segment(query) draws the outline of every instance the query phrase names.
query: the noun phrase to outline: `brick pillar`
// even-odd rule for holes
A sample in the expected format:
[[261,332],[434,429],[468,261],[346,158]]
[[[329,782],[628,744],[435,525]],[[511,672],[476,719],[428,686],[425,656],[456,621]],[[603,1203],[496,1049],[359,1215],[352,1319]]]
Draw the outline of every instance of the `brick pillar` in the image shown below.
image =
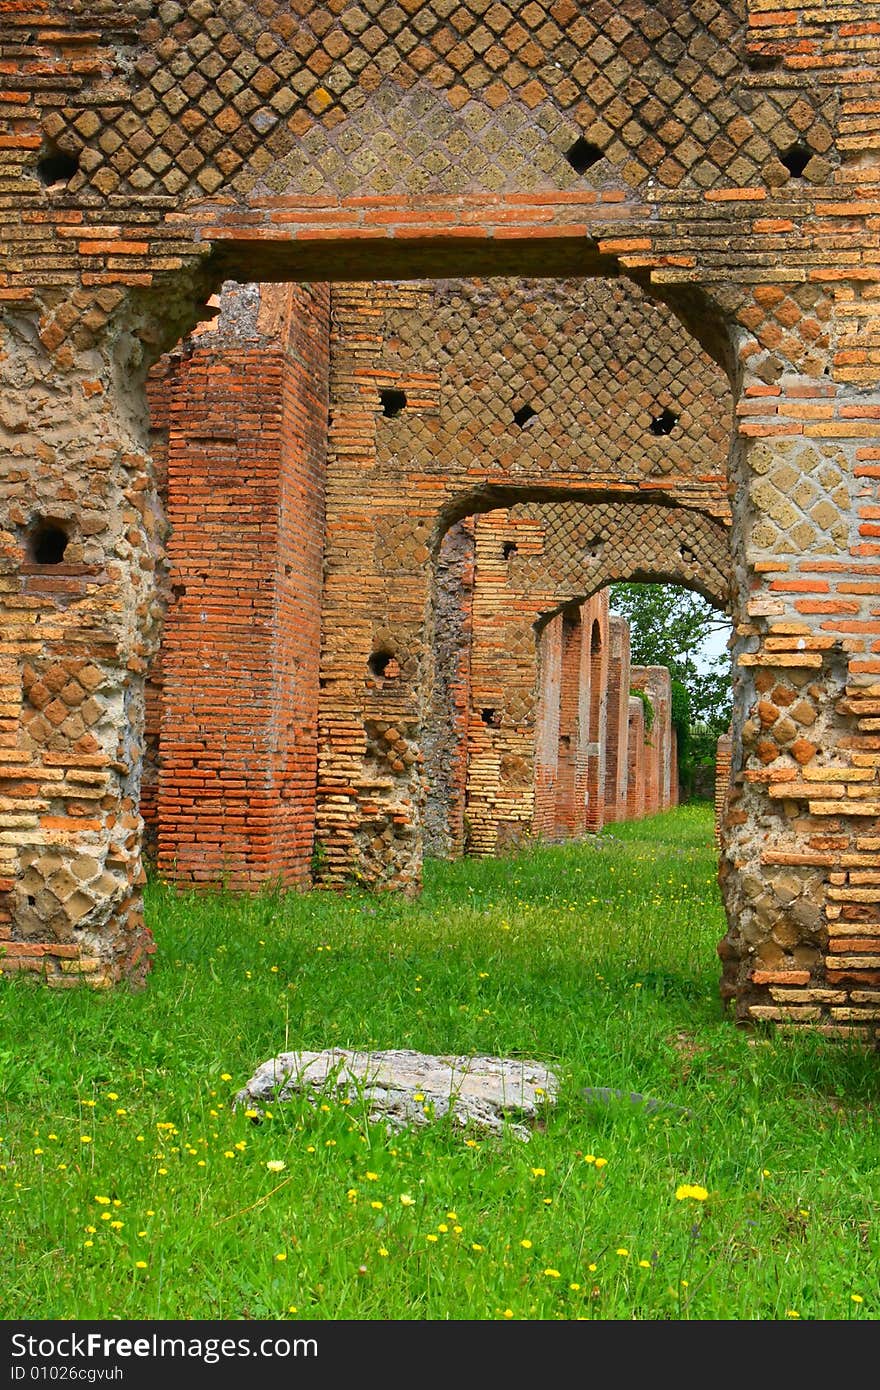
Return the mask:
[[[157,853],[158,815],[159,750],[162,709],[162,661],[160,647],[151,661],[145,683],[145,709],[144,752],[141,779],[140,809],[144,825],[143,836],[143,855],[148,863],[155,865]],[[163,511],[167,513],[167,461],[170,418],[178,354],[164,356],[149,374],[147,385],[151,449],[155,483]],[[163,567],[157,571],[157,582],[166,608],[171,598],[167,569]]]
[[562,628],[561,673],[558,736],[556,800],[554,833],[556,838],[568,838],[577,832],[578,824],[577,790],[581,724],[580,715],[580,701],[582,682],[584,629],[579,611],[562,613]]
[[434,684],[429,717],[425,721],[423,744],[428,791],[425,812],[425,853],[443,857],[458,857],[466,849],[466,805],[468,774],[468,736],[471,700],[471,660],[473,644],[473,614],[475,563],[474,518],[468,518],[454,526],[445,534],[438,559],[434,614],[433,670]]
[[630,638],[628,622],[618,614],[610,613],[609,618],[608,638],[609,654],[606,732],[605,819],[608,824],[626,818],[628,716],[630,677]]
[[297,287],[265,293],[257,306],[252,286],[229,299],[230,328],[196,338],[180,361],[172,400],[168,455],[168,499],[172,598],[162,647],[162,714],[158,808],[158,865],[164,875],[190,881],[225,881],[239,887],[271,880],[299,884],[308,881],[314,812],[324,455],[326,432],[328,349],[328,295],[325,287]]
[[729,732],[720,736],[717,745],[714,793],[715,833],[715,844],[720,847],[721,841],[721,829],[731,782],[732,758],[732,737]]
[[670,803],[671,769],[671,683],[668,669],[660,666],[633,667],[631,671],[631,687],[645,691],[653,706],[653,722],[645,737],[645,774],[644,814],[649,815],[667,808]]
[[0,496],[0,965],[4,974],[26,972],[59,989],[83,982],[101,988],[122,978],[141,983],[153,946],[142,916],[141,824],[138,812],[144,713],[144,676],[157,642],[161,611],[153,581],[163,536],[154,476],[138,422],[144,407],[138,387],[122,379],[112,348],[98,342],[80,357],[75,343],[65,344],[66,365],[50,380],[48,351],[30,349],[40,335],[40,325],[21,316],[21,331],[6,336],[0,356],[0,390],[4,460]]
[[583,607],[583,612],[588,656],[587,737],[585,741],[584,816],[585,829],[593,834],[600,831],[605,821],[605,771],[608,694],[608,590],[602,590],[591,598]]
[[534,745],[534,711],[536,676],[536,644],[530,612],[511,577],[519,532],[507,509],[499,508],[471,519],[475,537],[475,584],[473,600],[470,658],[470,711],[468,719],[466,813],[470,854],[489,855],[529,837],[533,811]]
[[652,678],[651,695],[655,709],[654,732],[658,763],[658,810],[667,810],[671,804],[672,768],[672,748],[674,739],[671,722],[671,678],[668,669],[664,667],[651,667]]
[[556,797],[559,737],[560,694],[562,675],[562,615],[558,614],[542,629],[539,650],[539,671],[540,691],[536,716],[535,763],[535,797],[532,829],[536,838],[549,839],[554,835],[556,824]]
[[643,703],[637,696],[630,696],[628,702],[628,730],[627,751],[628,773],[626,813],[626,820],[640,820],[645,814],[645,717]]

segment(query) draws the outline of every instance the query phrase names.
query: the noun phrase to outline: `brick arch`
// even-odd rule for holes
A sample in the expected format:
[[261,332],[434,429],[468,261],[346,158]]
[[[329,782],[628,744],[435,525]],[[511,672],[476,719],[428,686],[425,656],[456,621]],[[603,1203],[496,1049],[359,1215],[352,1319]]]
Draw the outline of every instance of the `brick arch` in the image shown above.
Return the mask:
[[[435,676],[429,716],[425,717],[429,845],[435,854],[457,853],[466,847],[481,854],[528,837],[536,825],[541,834],[553,834],[555,780],[542,786],[535,776],[536,730],[542,726],[546,745],[537,755],[547,767],[556,767],[556,724],[543,722],[539,710],[542,678],[538,659],[544,631],[566,613],[578,612],[617,579],[649,579],[682,584],[700,592],[719,608],[728,611],[731,599],[730,529],[716,519],[680,508],[622,499],[612,503],[601,501],[523,502],[460,522],[448,532],[438,560],[438,613],[434,626]],[[583,711],[582,806],[586,806],[587,746],[600,743],[600,761],[593,764],[593,807],[607,770],[626,758],[625,748],[612,750],[588,731],[588,715]],[[605,798],[609,807],[627,794],[615,784]],[[613,634],[603,627],[604,658],[607,662]],[[587,671],[582,672],[581,686],[590,689]],[[562,661],[562,647],[548,660]]]
[[[4,628],[11,636],[1,673],[13,803],[1,858],[3,909],[23,968],[50,966],[57,983],[64,954],[101,982],[140,972],[149,941],[139,917],[138,785],[143,673],[159,631],[162,533],[136,372],[163,346],[167,324],[191,322],[207,290],[226,274],[270,279],[483,274],[582,274],[621,267],[682,307],[702,298],[728,327],[736,368],[737,443],[733,464],[737,639],[736,793],[727,812],[725,987],[743,1018],[811,1021],[873,1039],[875,1026],[860,993],[880,981],[871,953],[853,954],[838,923],[868,922],[852,856],[873,855],[874,765],[866,763],[877,658],[872,607],[877,373],[869,345],[877,329],[870,245],[876,129],[870,91],[878,66],[875,37],[831,11],[805,5],[772,12],[748,4],[596,6],[545,0],[523,9],[431,5],[311,6],[263,0],[258,14],[238,0],[108,8],[97,18],[85,0],[12,1],[4,7],[4,207],[10,232],[3,274],[3,440],[10,462],[3,518]],[[23,540],[47,520],[70,531],[64,573],[30,572]],[[816,737],[800,740],[786,711],[788,697],[812,707]],[[794,175],[781,158],[799,140],[808,148],[808,164]],[[33,649],[33,613],[56,637]],[[814,796],[816,784],[838,782],[845,795]]]

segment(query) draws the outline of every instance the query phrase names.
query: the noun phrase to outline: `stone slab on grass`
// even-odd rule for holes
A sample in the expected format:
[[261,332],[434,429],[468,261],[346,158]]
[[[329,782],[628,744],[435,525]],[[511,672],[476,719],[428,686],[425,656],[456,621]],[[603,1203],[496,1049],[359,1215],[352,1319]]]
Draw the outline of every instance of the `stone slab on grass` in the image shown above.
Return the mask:
[[317,1052],[285,1052],[263,1063],[235,1098],[235,1105],[259,1110],[264,1104],[282,1102],[301,1092],[314,1100],[327,1093],[366,1103],[370,1122],[384,1122],[392,1129],[425,1125],[449,1115],[453,1123],[463,1128],[469,1125],[497,1134],[506,1127],[524,1141],[530,1137],[528,1124],[536,1121],[549,1103],[554,1104],[558,1091],[558,1078],[541,1063],[488,1056],[437,1056],[406,1050],[364,1052],[335,1048]]

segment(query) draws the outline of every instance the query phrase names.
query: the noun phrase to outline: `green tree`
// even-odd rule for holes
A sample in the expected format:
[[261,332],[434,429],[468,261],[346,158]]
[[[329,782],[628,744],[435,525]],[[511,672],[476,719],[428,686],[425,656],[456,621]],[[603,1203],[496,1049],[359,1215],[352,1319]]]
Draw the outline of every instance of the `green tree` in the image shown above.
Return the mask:
[[629,621],[633,665],[662,665],[669,669],[673,684],[673,721],[678,736],[680,777],[685,794],[692,794],[701,767],[708,774],[714,765],[716,739],[728,728],[731,712],[731,686],[729,657],[725,651],[718,651],[718,637],[730,635],[731,621],[700,595],[678,586],[621,582],[610,587],[610,608]]

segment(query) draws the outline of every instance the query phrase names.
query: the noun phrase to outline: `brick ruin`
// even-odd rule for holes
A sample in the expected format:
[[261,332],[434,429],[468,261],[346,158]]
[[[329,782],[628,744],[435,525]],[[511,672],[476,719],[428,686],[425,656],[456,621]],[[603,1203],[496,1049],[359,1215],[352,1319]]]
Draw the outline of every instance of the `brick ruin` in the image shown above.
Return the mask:
[[[163,876],[252,887],[268,879],[295,884],[359,881],[409,888],[417,884],[425,829],[433,852],[486,854],[533,836],[557,839],[673,804],[669,693],[651,689],[658,724],[627,747],[628,645],[610,658],[606,585],[615,578],[670,578],[692,583],[723,607],[729,600],[728,512],[723,451],[731,403],[727,379],[672,318],[633,289],[601,282],[497,281],[334,286],[321,296],[315,288],[227,285],[216,306],[219,314],[153,370],[150,393],[160,496],[171,526],[169,604],[161,652],[150,674],[143,810]],[[554,637],[571,622],[585,639],[566,659],[563,690],[571,689],[570,730],[558,733],[559,701],[539,684],[554,662]],[[553,813],[566,742],[581,766],[567,816]],[[661,476],[668,502],[600,501],[622,486],[653,494]],[[680,415],[674,440],[651,425],[673,403]],[[621,747],[609,756],[616,782],[606,786],[606,734]],[[490,352],[476,365],[470,347],[476,333]],[[505,490],[490,484],[502,460]],[[608,712],[608,679],[618,687]],[[579,719],[580,698],[595,705]]]
[[[168,611],[162,661],[168,709],[177,709],[177,812],[209,781],[223,781],[231,836],[274,870],[277,823],[308,781],[305,729],[317,728],[316,823],[329,883],[352,870],[391,887],[416,888],[425,814],[419,736],[433,665],[436,556],[450,527],[497,512],[524,523],[532,506],[625,508],[629,533],[641,539],[643,508],[660,507],[694,556],[707,526],[730,532],[729,602],[735,621],[731,786],[722,822],[721,880],[727,916],[721,989],[739,1018],[875,1041],[880,1013],[878,425],[879,6],[769,8],[759,0],[502,3],[498,1],[119,0],[7,0],[0,11],[0,213],[3,217],[0,582],[0,913],[5,966],[40,970],[49,985],[142,979],[152,944],[141,915],[141,787],[146,676]],[[579,341],[566,285],[606,304],[622,350],[596,353],[612,380],[629,371],[626,325],[657,314],[676,336],[640,339],[711,360],[729,395],[719,435],[691,445],[679,392],[661,403],[654,366],[645,440],[624,446],[617,425],[638,422],[625,398],[571,408],[559,399]],[[252,313],[276,319],[202,372],[198,353],[180,352],[179,370],[227,404],[230,428],[254,449],[247,481],[233,465],[231,443],[169,400],[148,420],[149,369],[205,316],[210,298],[227,281],[288,284]],[[521,325],[531,376],[499,356],[497,311],[540,277],[550,353]],[[311,523],[323,507],[325,545],[316,709],[290,643],[316,615]],[[196,698],[227,700],[230,718],[220,764],[202,763]],[[282,383],[282,415],[268,429],[258,402],[238,410],[256,359]],[[573,615],[560,580],[541,641],[563,654]],[[572,582],[579,605],[598,591],[593,572]],[[305,854],[292,818],[285,873]],[[201,665],[198,694],[181,691],[192,654]],[[525,555],[508,567],[529,603]],[[238,623],[254,642],[239,662]],[[167,468],[169,533],[159,497]]]

